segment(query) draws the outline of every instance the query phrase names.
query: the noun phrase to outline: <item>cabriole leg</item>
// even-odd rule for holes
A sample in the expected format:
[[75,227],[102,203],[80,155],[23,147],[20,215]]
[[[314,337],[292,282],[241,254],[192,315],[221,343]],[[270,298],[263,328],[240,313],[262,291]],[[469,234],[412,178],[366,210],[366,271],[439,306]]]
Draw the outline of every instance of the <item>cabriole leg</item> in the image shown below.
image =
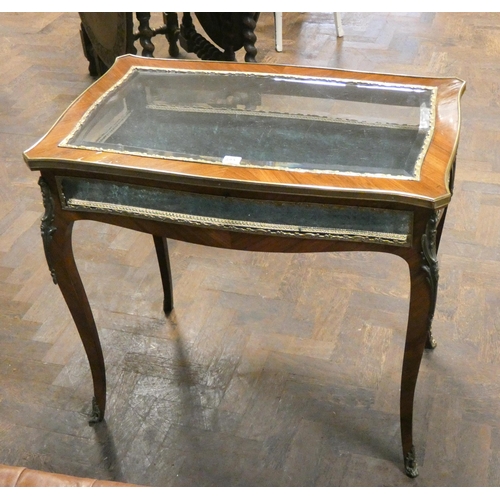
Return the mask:
[[82,341],[90,366],[94,389],[94,396],[90,423],[100,422],[104,417],[106,402],[106,383],[104,359],[97,330],[91,309],[75,263],[72,248],[72,236],[73,220],[62,211],[58,203],[54,201],[49,185],[42,176],[39,181],[42,193],[45,210],[41,225],[41,232],[47,261],[54,283],[58,284],[62,294],[72,316]]
[[407,259],[409,265],[411,285],[409,315],[402,371],[400,409],[401,432],[405,471],[408,476],[413,478],[418,476],[418,469],[413,441],[413,410],[414,396],[419,369],[424,350],[432,340],[430,333],[432,320],[436,304],[438,276],[436,248],[436,231],[438,219],[438,212],[433,212],[427,223],[425,231],[421,239],[421,248],[414,248],[410,250]]
[[153,236],[159,265],[164,295],[164,304],[163,306],[165,314],[168,315],[173,309],[173,291],[171,271],[170,264],[167,241],[165,237]]

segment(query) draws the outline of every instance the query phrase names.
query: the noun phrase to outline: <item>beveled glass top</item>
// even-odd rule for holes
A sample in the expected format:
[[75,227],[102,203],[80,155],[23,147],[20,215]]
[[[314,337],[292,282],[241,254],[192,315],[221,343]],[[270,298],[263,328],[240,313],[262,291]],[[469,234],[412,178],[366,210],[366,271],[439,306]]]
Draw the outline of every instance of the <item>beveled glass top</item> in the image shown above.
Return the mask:
[[436,91],[434,87],[315,77],[308,77],[223,71],[210,71],[133,67],[88,110],[72,132],[59,145],[66,147],[247,167],[412,179],[419,179],[421,165],[434,131]]

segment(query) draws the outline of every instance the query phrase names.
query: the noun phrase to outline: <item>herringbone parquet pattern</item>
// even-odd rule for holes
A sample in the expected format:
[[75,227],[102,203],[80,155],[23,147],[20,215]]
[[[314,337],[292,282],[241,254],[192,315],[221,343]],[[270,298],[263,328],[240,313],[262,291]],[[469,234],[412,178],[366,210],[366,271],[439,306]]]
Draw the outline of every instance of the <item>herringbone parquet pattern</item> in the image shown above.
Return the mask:
[[[70,103],[92,82],[80,47],[78,14],[4,13],[0,15],[0,448],[0,462],[69,474],[161,486],[363,486],[500,486],[500,109],[500,13],[343,14],[345,37],[337,40],[332,14],[284,13],[284,52],[274,52],[273,14],[262,13],[257,29],[258,61],[407,74],[453,76],[465,79],[469,85],[463,99],[463,128],[457,163],[456,191],[450,207],[440,250],[441,277],[434,329],[439,348],[424,357],[416,395],[415,432],[421,475],[412,482],[402,471],[399,431],[398,389],[408,306],[409,279],[405,262],[393,256],[367,254],[274,255],[225,251],[171,241],[175,309],[170,318],[163,316],[161,286],[152,237],[86,221],[75,226],[75,254],[101,334],[109,378],[109,405],[106,422],[94,427],[87,426],[92,390],[86,357],[58,288],[52,284],[43,255],[39,227],[42,205],[36,174],[27,171],[21,152],[41,137]],[[155,40],[157,56],[167,56],[166,41]]]

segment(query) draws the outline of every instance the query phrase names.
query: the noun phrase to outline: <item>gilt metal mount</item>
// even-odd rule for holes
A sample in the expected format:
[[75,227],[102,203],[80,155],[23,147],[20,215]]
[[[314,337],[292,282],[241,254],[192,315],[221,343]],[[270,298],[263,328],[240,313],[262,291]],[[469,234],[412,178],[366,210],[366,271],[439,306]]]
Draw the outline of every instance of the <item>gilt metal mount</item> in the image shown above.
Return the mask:
[[57,279],[52,262],[52,258],[50,250],[50,246],[53,235],[57,229],[53,224],[55,216],[54,215],[54,202],[48,185],[44,178],[40,176],[38,183],[41,189],[43,203],[45,210],[44,215],[42,216],[40,229],[43,242],[46,259],[54,284],[57,284]]
[[427,275],[427,280],[430,287],[431,295],[431,305],[428,318],[427,335],[426,348],[434,349],[437,344],[432,335],[431,328],[436,306],[439,275],[439,269],[437,255],[437,229],[439,221],[439,211],[434,211],[427,224],[425,233],[422,236],[422,254],[424,261],[422,268]]

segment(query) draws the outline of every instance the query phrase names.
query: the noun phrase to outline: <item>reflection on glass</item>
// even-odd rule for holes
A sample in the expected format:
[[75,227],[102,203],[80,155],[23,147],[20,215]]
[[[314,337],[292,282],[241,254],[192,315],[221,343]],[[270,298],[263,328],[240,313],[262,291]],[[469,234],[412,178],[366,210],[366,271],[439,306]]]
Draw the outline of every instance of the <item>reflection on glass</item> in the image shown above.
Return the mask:
[[187,71],[146,68],[132,68],[86,115],[62,146],[113,151],[150,156],[242,166],[372,175],[397,176],[417,179],[422,160],[433,132],[435,97],[435,88],[346,80],[222,72]]

